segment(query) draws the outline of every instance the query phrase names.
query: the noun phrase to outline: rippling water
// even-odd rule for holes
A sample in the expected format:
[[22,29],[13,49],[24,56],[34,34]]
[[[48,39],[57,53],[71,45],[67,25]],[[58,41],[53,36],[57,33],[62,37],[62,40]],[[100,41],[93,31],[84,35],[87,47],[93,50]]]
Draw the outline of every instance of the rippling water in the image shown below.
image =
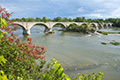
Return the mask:
[[[33,26],[31,30],[31,36],[33,40],[33,44],[34,43],[37,45],[45,46],[47,50],[46,55],[46,60],[48,61],[52,58],[54,58],[58,60],[64,68],[65,69],[65,73],[69,75],[69,76],[73,78],[78,75],[77,74],[77,73],[81,73],[90,74],[94,72],[98,73],[99,72],[103,72],[104,74],[104,79],[107,80],[119,80],[120,78],[120,46],[108,45],[102,45],[101,42],[106,42],[108,43],[113,40],[118,41],[120,42],[120,35],[86,35],[78,33],[66,32],[62,32],[58,31],[54,34],[45,35],[44,32],[44,27],[42,26]],[[26,36],[23,36],[22,33],[22,28],[19,27],[14,33],[21,35],[19,37],[24,41],[26,40]],[[109,31],[120,32],[120,30],[117,30],[110,29],[104,31]],[[55,29],[57,29],[56,27]]]

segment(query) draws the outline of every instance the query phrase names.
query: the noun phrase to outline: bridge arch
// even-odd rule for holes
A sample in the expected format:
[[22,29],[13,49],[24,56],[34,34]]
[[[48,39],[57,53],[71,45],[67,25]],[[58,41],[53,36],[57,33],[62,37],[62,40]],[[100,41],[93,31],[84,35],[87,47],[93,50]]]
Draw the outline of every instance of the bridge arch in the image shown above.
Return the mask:
[[71,24],[77,25],[79,24],[75,22],[71,22],[70,24],[69,22],[69,26]]
[[96,29],[97,29],[97,24],[93,23],[90,23],[88,27],[92,27]]
[[103,25],[99,23],[98,23],[97,27],[99,28],[97,29],[103,29]]
[[52,28],[49,28],[47,24],[43,22],[36,22],[32,24],[31,25],[29,28],[30,30],[33,26],[37,25],[41,25],[45,27],[44,31],[45,33],[53,30],[50,29]]
[[87,23],[83,23],[78,26],[82,28],[87,28],[88,26],[88,24]]
[[86,23],[80,23],[79,26],[86,25],[88,28],[88,24]]
[[104,29],[107,29],[107,24],[103,24]]
[[24,35],[30,32],[27,31],[27,28],[22,24],[20,23],[14,23],[14,25],[18,25],[18,26],[22,27],[23,33]]
[[18,23],[14,23],[14,25],[17,25],[23,28],[23,29],[27,29],[26,28],[23,24]]
[[58,23],[55,23],[51,26],[54,27],[56,25],[63,25],[60,27],[65,28],[66,28],[66,25],[62,23],[56,22]]
[[33,23],[29,28],[30,28],[36,25],[42,25],[46,28],[48,28],[48,27],[45,23],[39,22],[35,22],[37,23]]
[[108,28],[111,28],[112,26],[112,24],[110,23],[108,23]]

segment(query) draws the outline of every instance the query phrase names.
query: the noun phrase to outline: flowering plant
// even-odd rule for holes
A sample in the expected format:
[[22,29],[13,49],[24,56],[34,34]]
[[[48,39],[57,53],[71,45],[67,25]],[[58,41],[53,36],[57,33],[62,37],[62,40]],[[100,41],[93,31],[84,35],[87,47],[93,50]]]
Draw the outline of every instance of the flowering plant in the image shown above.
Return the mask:
[[[13,13],[10,14],[7,12],[5,8],[2,8],[0,5],[0,17],[1,15],[0,20],[0,56],[1,56],[6,59],[6,63],[3,65],[1,65],[3,61],[2,60],[0,66],[0,70],[3,70],[6,74],[7,75],[14,75],[13,78],[16,78],[16,76],[23,77],[25,79],[29,79],[34,77],[27,74],[32,74],[37,73],[38,69],[40,72],[40,68],[38,68],[42,65],[38,65],[36,61],[36,59],[40,59],[41,60],[45,58],[45,55],[44,54],[46,51],[45,47],[36,45],[34,44],[32,44],[32,40],[29,36],[27,39],[27,40],[26,44],[25,42],[20,42],[22,41],[18,38],[17,37],[18,35],[13,34],[12,31],[17,29],[17,27],[18,26],[14,25],[14,22],[10,20],[10,22],[8,19],[11,15]],[[15,26],[13,27],[9,27],[9,25],[11,26]],[[38,75],[34,75],[35,78]]]

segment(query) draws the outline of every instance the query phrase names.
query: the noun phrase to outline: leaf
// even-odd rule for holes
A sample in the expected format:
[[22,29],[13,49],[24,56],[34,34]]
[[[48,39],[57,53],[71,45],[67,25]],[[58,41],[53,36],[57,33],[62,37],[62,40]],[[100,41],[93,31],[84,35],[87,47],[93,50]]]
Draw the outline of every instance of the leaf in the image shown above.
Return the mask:
[[7,27],[7,23],[5,19],[2,19],[2,22],[5,27]]
[[58,75],[61,77],[64,71],[65,70],[61,67],[58,72]]
[[2,28],[2,26],[7,27],[7,23],[5,19],[2,19],[0,16],[0,28]]
[[0,80],[8,80],[6,74],[5,76],[3,71],[0,71]]
[[55,75],[56,74],[60,68],[62,66],[58,63],[56,63],[53,68],[54,70]]
[[3,67],[3,64],[5,64],[7,60],[5,59],[3,55],[1,56],[0,57],[0,63]]

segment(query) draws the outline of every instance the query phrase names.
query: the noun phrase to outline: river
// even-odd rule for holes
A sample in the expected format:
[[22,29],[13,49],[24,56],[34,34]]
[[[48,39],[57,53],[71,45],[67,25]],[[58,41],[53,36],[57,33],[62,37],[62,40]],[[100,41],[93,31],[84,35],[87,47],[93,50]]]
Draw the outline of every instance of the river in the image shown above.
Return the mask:
[[[72,32],[67,32],[57,31],[56,33],[52,34],[45,35],[44,32],[44,27],[42,26],[33,26],[31,29],[31,36],[33,40],[33,44],[34,43],[37,45],[45,46],[47,50],[46,55],[46,60],[48,61],[52,58],[56,58],[54,59],[58,60],[65,70],[65,73],[72,78],[74,78],[79,73],[91,74],[94,72],[98,73],[99,72],[103,72],[104,74],[104,80],[120,80],[120,46],[116,46],[109,44],[110,45],[105,45],[101,44],[101,42],[105,42],[108,43],[113,40],[118,41],[120,42],[120,35],[88,35]],[[19,39],[20,37],[22,41],[26,41],[26,36],[23,36],[22,33],[23,32],[21,27],[17,27],[19,28],[13,33],[19,34]],[[105,31],[120,32],[120,30],[108,29],[107,29],[103,31]],[[56,29],[57,29],[57,27],[53,28]]]

